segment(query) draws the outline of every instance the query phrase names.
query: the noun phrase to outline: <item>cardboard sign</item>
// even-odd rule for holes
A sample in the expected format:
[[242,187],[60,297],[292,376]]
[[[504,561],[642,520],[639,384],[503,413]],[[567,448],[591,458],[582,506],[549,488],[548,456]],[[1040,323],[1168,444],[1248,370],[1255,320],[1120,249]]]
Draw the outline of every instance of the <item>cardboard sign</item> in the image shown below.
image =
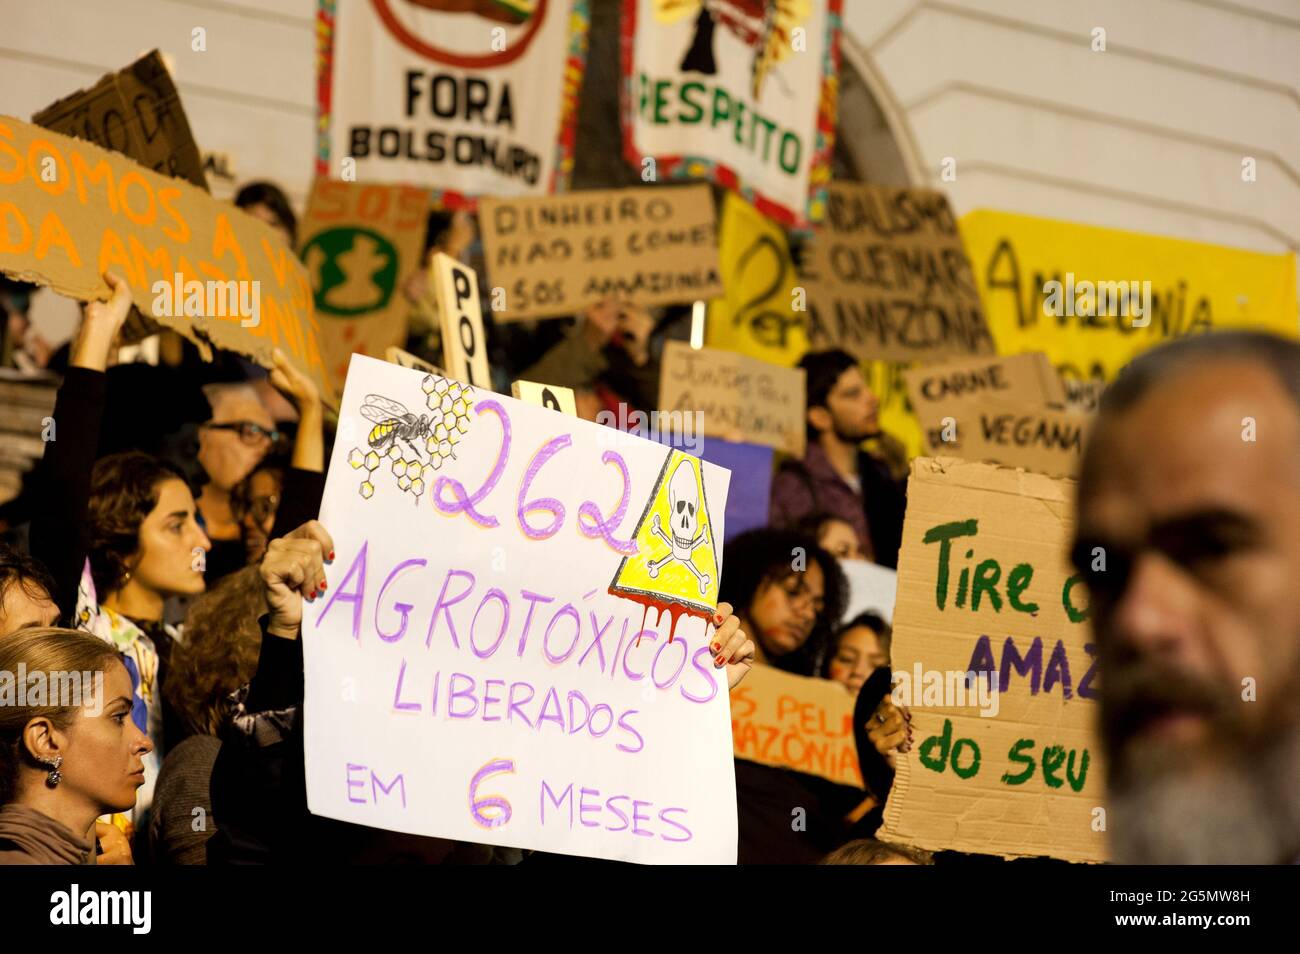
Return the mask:
[[1086,410],[1095,408],[1097,387],[1079,391],[1074,382],[1105,386],[1138,354],[1166,340],[1213,329],[1254,328],[1294,338],[1297,334],[1296,254],[1277,255],[1002,212],[978,211],[963,216],[961,227],[992,334],[1002,355],[1043,350],[1076,396],[1071,403]]
[[59,293],[84,301],[111,297],[101,272],[116,269],[131,286],[134,304],[144,315],[186,336],[203,350],[213,346],[242,353],[269,367],[275,345],[315,380],[325,403],[334,404],[334,392],[326,376],[307,271],[270,226],[184,182],[156,174],[118,154],[0,115],[0,270],[18,279],[51,286]]
[[753,200],[761,213],[787,225],[802,225],[821,218],[836,126],[841,0],[805,0],[793,3],[716,3],[625,0],[621,17],[624,82],[623,140],[628,161],[643,173],[651,169],[656,177],[706,177]]
[[1077,474],[1090,420],[1088,415],[1075,411],[1054,409],[986,398],[955,400],[931,410],[935,424],[926,423],[923,430],[928,452],[1022,468],[1055,477],[1073,477]]
[[463,204],[465,197],[539,195],[565,190],[572,169],[578,97],[586,59],[588,19],[586,5],[556,0],[417,0],[377,0],[354,4],[320,0],[317,13],[317,84],[320,133],[317,176],[340,178],[350,164],[359,181],[402,182],[435,187],[435,194],[451,208]]
[[892,622],[897,592],[897,574],[895,570],[866,561],[841,559],[839,563],[849,584],[849,594],[842,620],[845,624],[862,613],[870,611],[881,617],[887,623]]
[[718,253],[725,293],[710,303],[704,344],[787,366],[794,365],[807,349],[805,313],[794,309],[799,282],[784,231],[735,194],[728,192],[723,199]]
[[300,256],[311,277],[316,313],[320,320],[322,347],[335,389],[341,390],[351,353],[382,355],[388,347],[405,344],[411,306],[402,292],[401,283],[420,266],[429,207],[428,192],[414,187],[320,180],[315,181],[300,228]]
[[572,389],[565,387],[521,380],[512,383],[512,396],[517,400],[543,407],[573,416],[577,416],[575,395]]
[[320,516],[336,544],[327,597],[305,607],[304,633],[306,781],[309,809],[319,815],[401,832],[636,862],[735,863],[737,824],[727,679],[710,659],[711,628],[697,618],[684,620],[675,599],[699,600],[696,580],[673,551],[654,584],[664,597],[620,598],[612,587],[628,557],[656,557],[667,548],[656,539],[648,553],[634,543],[651,513],[666,527],[671,514],[658,497],[666,473],[671,495],[690,494],[694,532],[722,538],[728,473],[658,444],[453,381],[354,355],[341,408],[340,434],[350,420],[362,440],[334,444]]
[[549,198],[506,200],[485,197],[480,203],[480,218],[489,284],[504,291],[505,308],[494,307],[495,321],[572,315],[610,296],[647,306],[707,299],[722,292],[716,248],[716,227],[711,194],[706,186],[687,187],[584,191]]
[[385,360],[405,368],[415,369],[425,371],[441,377],[447,376],[444,371],[431,363],[412,354],[400,348],[390,346],[385,351]]
[[928,420],[930,409],[941,409],[949,401],[976,398],[990,398],[1003,401],[1063,406],[1066,400],[1065,387],[1044,353],[1032,352],[1013,356],[965,359],[922,366],[903,372],[911,403],[918,416]]
[[813,350],[837,347],[864,359],[933,361],[957,355],[994,353],[993,340],[984,319],[979,296],[954,215],[945,196],[938,191],[835,182],[830,185],[827,214],[803,262],[809,300],[808,340]]
[[858,763],[853,726],[854,695],[838,682],[794,675],[766,665],[755,665],[731,695],[732,731],[735,757],[821,777],[837,783],[862,788],[863,782]]
[[900,755],[879,838],[926,848],[1008,856],[1048,856],[1074,861],[1104,861],[1104,834],[1095,823],[1096,809],[1104,804],[1104,765],[1094,730],[1098,684],[1086,588],[1068,565],[1075,483],[949,459],[920,458],[912,463],[893,626],[894,700],[910,706],[914,736],[913,750]]
[[450,375],[460,381],[478,387],[490,388],[491,381],[487,358],[487,347],[479,301],[477,276],[473,270],[444,253],[435,253],[431,273],[439,317],[445,364]]
[[106,75],[94,86],[65,97],[35,114],[31,123],[65,135],[75,137],[123,154],[162,175],[181,178],[208,192],[208,187],[201,155],[193,137],[175,85],[159,51],[154,50],[126,68]]
[[698,414],[704,434],[734,441],[762,444],[802,458],[806,439],[804,371],[787,368],[737,354],[708,348],[694,349],[684,342],[670,340],[665,344],[661,370],[659,403],[662,413]]

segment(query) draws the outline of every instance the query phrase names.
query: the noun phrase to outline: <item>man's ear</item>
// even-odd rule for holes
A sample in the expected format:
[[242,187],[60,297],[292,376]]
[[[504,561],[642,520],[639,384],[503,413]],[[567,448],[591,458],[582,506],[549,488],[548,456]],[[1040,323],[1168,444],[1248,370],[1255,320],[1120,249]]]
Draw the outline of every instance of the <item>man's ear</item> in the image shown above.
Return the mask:
[[833,423],[831,414],[828,409],[822,406],[812,406],[807,409],[806,415],[808,423],[818,432],[821,433],[831,429]]

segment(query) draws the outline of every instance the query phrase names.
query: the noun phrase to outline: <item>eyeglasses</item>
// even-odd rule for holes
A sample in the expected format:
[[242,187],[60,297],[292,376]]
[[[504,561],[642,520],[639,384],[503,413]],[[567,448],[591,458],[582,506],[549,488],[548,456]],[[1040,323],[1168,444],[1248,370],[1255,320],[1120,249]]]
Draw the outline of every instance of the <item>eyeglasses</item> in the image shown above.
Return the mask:
[[231,508],[237,520],[247,515],[251,516],[256,522],[261,523],[274,517],[278,508],[279,496],[275,494],[255,497],[250,500],[246,500],[239,496],[232,494],[231,501]]
[[268,442],[273,446],[278,446],[284,439],[284,433],[274,429],[268,430],[251,421],[241,421],[225,423],[208,423],[204,425],[207,429],[233,431],[238,433],[243,443],[247,445],[257,445],[264,441]]

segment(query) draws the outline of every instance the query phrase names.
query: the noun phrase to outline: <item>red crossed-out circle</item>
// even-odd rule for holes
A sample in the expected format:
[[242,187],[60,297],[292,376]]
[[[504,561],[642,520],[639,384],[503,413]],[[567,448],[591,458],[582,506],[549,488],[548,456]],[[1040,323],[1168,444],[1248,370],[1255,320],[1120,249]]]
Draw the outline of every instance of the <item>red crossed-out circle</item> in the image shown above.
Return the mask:
[[481,68],[502,66],[513,61],[523,54],[534,38],[546,14],[548,0],[540,0],[524,33],[502,51],[479,55],[465,55],[432,46],[411,32],[393,13],[391,7],[392,0],[371,0],[376,13],[390,33],[404,46],[420,55],[446,65],[464,68]]

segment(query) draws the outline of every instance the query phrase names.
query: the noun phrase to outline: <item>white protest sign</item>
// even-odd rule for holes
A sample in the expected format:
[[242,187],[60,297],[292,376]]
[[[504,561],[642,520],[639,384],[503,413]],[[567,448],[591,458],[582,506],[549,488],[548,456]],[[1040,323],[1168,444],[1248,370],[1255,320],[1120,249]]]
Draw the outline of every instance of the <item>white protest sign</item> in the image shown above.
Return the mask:
[[849,584],[849,594],[843,620],[845,624],[864,612],[874,612],[887,623],[892,623],[893,612],[897,589],[897,574],[895,570],[862,560],[841,560],[840,565]]
[[309,808],[317,815],[408,833],[637,862],[735,863],[738,833],[726,671],[713,668],[706,621],[716,603],[729,472],[661,445],[440,377],[354,354],[341,407],[341,425],[360,437],[335,443],[320,517],[336,544],[327,594],[308,606],[304,622],[306,775]]

